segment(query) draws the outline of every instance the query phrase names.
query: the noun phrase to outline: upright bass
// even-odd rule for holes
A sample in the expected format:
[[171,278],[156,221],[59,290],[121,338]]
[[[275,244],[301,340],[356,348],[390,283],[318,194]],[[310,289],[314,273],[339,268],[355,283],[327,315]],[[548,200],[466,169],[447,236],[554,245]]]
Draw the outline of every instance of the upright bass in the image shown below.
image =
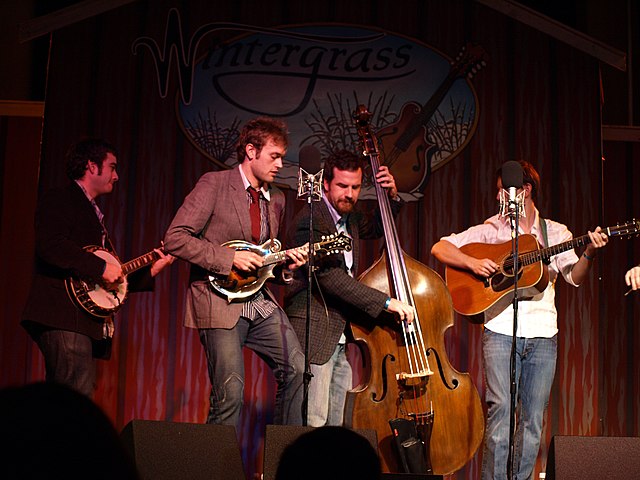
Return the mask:
[[[416,473],[450,474],[465,465],[476,452],[482,440],[484,429],[483,411],[478,393],[468,374],[459,372],[450,365],[444,346],[444,332],[452,326],[454,317],[451,297],[441,277],[431,269],[405,254],[401,248],[388,197],[380,185],[374,181],[383,224],[386,249],[385,254],[360,277],[360,281],[415,307],[416,315],[413,324],[399,323],[391,316],[372,322],[365,320],[352,323],[352,332],[363,353],[365,378],[363,383],[348,393],[345,410],[345,424],[351,428],[373,429],[377,432],[382,471],[397,472],[408,471],[396,441],[398,420],[416,426],[417,442],[423,456],[425,471]],[[369,119],[371,115],[361,104],[354,114],[358,132],[364,145],[364,153],[370,158],[373,176],[377,173],[380,163],[377,141],[370,128]]]

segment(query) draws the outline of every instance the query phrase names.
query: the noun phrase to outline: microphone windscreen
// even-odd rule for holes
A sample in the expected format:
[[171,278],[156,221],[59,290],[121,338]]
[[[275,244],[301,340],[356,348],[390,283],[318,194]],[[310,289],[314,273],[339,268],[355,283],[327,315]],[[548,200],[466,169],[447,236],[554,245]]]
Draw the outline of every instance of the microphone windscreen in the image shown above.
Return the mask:
[[507,189],[511,187],[520,188],[523,186],[523,171],[522,167],[519,162],[515,161],[507,161],[502,165],[501,170],[501,174],[502,184],[503,188]]
[[316,174],[321,168],[321,154],[317,147],[310,145],[305,145],[300,149],[299,154],[299,167],[303,169],[310,174]]

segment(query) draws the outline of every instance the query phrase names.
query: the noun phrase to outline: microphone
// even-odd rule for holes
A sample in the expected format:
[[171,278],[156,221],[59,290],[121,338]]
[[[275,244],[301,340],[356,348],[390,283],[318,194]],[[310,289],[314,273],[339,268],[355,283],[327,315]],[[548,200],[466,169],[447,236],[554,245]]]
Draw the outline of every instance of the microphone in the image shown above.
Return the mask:
[[503,217],[508,216],[515,217],[516,211],[520,216],[524,216],[524,191],[518,196],[517,189],[523,187],[523,169],[519,162],[515,161],[506,161],[501,168],[501,177],[503,189],[500,196],[500,213]]
[[324,170],[321,167],[321,153],[314,145],[306,145],[300,149],[299,154],[298,192],[297,199],[306,199],[309,201],[319,201],[322,197],[322,183]]

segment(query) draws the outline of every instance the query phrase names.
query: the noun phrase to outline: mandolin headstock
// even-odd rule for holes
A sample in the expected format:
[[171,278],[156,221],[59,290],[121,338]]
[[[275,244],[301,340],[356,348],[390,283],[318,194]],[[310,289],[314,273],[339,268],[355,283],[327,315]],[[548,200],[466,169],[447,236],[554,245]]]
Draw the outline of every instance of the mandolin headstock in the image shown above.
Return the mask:
[[316,255],[328,255],[338,253],[342,251],[352,251],[352,239],[343,232],[340,233],[323,236],[320,242],[314,244],[314,250]]

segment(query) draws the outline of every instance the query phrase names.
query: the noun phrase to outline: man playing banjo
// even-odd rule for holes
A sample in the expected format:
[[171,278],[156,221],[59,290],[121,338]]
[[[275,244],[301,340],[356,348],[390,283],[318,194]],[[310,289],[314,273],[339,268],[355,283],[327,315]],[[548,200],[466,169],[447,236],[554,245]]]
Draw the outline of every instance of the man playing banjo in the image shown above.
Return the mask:
[[[114,329],[112,317],[108,310],[98,316],[91,313],[92,309],[73,301],[65,289],[65,282],[72,278],[111,291],[124,283],[130,285],[131,290],[152,290],[154,277],[175,259],[170,255],[166,255],[160,250],[155,250],[150,268],[141,269],[126,278],[126,273],[118,262],[105,261],[107,257],[117,259],[115,252],[103,223],[103,215],[95,202],[96,197],[111,192],[118,179],[117,168],[117,152],[113,146],[100,139],[85,139],[73,145],[67,154],[65,171],[71,182],[65,187],[52,190],[41,196],[38,203],[35,220],[36,246],[34,278],[21,323],[38,346],[45,359],[46,380],[66,385],[88,396],[92,396],[95,388],[96,372],[96,358],[108,358]],[[104,254],[99,256],[86,248],[92,246]],[[124,298],[112,309],[114,314]]]

